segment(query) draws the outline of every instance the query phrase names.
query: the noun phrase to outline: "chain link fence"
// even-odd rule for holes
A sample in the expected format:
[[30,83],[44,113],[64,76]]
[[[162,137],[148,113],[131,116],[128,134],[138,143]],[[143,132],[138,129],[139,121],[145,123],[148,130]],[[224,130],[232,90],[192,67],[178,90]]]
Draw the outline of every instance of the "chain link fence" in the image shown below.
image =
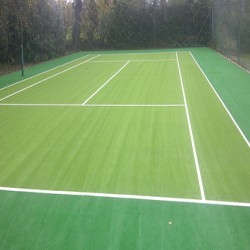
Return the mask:
[[245,68],[250,70],[250,0],[213,0],[212,13],[212,46],[218,51],[227,57],[236,62]]

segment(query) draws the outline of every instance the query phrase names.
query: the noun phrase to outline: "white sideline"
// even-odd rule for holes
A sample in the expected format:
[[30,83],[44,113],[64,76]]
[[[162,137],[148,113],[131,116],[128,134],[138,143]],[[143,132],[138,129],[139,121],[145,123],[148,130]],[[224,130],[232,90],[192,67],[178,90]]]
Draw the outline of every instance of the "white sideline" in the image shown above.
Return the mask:
[[202,200],[205,200],[205,196],[203,184],[200,170],[199,163],[196,150],[192,128],[189,113],[186,98],[184,86],[182,77],[180,67],[178,56],[178,52],[176,52],[176,56],[178,68],[180,80],[182,91],[183,96],[185,105],[186,113],[188,124],[191,141],[194,158],[195,162],[198,179],[200,190]]
[[124,65],[114,74],[99,88],[89,97],[82,103],[83,106],[93,97],[105,86],[120,72],[131,62],[129,61],[131,60],[127,61],[128,62]]
[[37,74],[33,76],[29,77],[15,83],[9,85],[0,89],[0,91],[8,88],[18,84],[27,80],[29,80],[35,77],[51,71],[58,68],[66,65],[81,59],[90,55],[86,55],[84,56],[83,56],[79,58],[73,60],[69,62],[62,64],[58,66],[54,67],[53,68]]
[[75,65],[71,67],[57,73],[53,75],[43,79],[22,89],[0,99],[0,101],[2,101],[10,97],[15,95],[28,89],[39,84],[56,76],[68,71],[85,63],[101,55],[98,55],[85,61]]
[[250,147],[250,143],[240,128],[237,123],[234,119],[230,112],[227,108],[226,106],[215,89],[206,75],[196,60],[191,52],[189,52],[196,64],[200,70],[207,81],[217,97],[226,111],[236,127],[247,144],[249,148]]
[[31,104],[25,104],[18,103],[20,104],[10,103],[0,103],[0,106],[22,106],[41,107],[183,107],[186,105],[182,104],[84,104],[86,105],[78,104],[41,104],[37,103]]
[[164,197],[152,196],[133,195],[121,194],[99,193],[86,192],[70,191],[48,190],[33,189],[25,188],[0,187],[0,191],[14,192],[29,193],[43,194],[56,195],[78,196],[97,197],[107,198],[128,199],[139,200],[158,201],[169,202],[190,203],[198,204],[217,205],[229,206],[244,207],[250,207],[250,203],[240,202],[221,201],[193,199],[183,198]]

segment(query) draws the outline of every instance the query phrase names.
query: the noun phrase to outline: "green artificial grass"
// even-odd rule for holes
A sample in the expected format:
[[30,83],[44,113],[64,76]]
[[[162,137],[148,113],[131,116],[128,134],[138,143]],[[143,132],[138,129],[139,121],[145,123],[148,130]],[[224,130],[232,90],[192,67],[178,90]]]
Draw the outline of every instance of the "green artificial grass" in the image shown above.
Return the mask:
[[131,104],[184,104],[180,84],[178,84],[179,80],[178,70],[175,61],[169,61],[163,62],[132,62],[127,65],[120,74],[103,89],[100,93],[90,100],[91,104]]
[[223,57],[213,50],[204,48],[205,49],[198,49],[192,50],[195,57],[202,68],[210,80],[216,90],[231,113],[245,135],[250,142],[250,74],[246,71]]
[[21,65],[20,67],[20,71],[17,71],[0,77],[0,88],[2,88],[10,85],[18,81],[21,81],[34,76],[41,73],[52,69],[52,68],[60,66],[71,61],[79,59],[84,56],[86,56],[86,52],[77,52],[79,53],[74,53],[67,56],[62,57],[46,62],[42,63],[29,67],[25,67],[24,72],[24,76],[21,76]]
[[1,205],[0,210],[1,217],[0,224],[0,249],[7,249],[79,249],[129,249],[133,250],[140,249],[222,249],[230,250],[237,249],[248,249],[250,242],[249,234],[250,212],[249,208],[194,204],[177,203],[173,202],[145,201],[90,197],[78,197],[59,195],[50,195],[4,192],[0,192]]
[[197,152],[200,164],[201,173],[203,180],[206,197],[208,199],[214,199],[232,201],[242,201],[249,202],[250,198],[249,185],[250,174],[249,170],[250,162],[250,151],[248,146],[240,134],[236,127],[213,91],[192,58],[189,54],[180,53],[179,57],[187,99],[191,119],[194,133],[194,137],[196,144]]
[[3,119],[1,126],[1,146],[0,185],[4,186],[46,189],[66,190],[113,193],[196,198],[200,197],[187,125],[185,121],[185,112],[183,108],[145,107],[92,107],[0,107],[0,112]]
[[[0,91],[0,187],[6,187],[139,195],[201,199],[201,195],[191,141],[175,50],[154,50],[150,51],[124,51],[80,53],[28,68],[25,77],[34,76],[12,86],[20,77],[15,73],[0,78],[0,87],[11,86]],[[0,249],[7,249],[246,249],[249,245],[249,207],[240,207],[122,199],[19,193],[0,191]],[[178,54],[180,68],[200,170],[206,198],[210,200],[250,202],[250,187],[249,180],[250,152],[249,148],[194,61],[187,49],[179,49]],[[249,121],[249,74],[226,60],[210,49],[191,49],[191,51],[247,137],[250,138]],[[81,106],[87,99],[90,106]],[[49,106],[56,103],[62,106]]]
[[[33,87],[26,90],[3,101],[6,103],[32,103],[55,104],[72,103],[81,104],[86,99],[105,81],[119,69],[122,65],[121,63],[95,64],[88,64],[86,63],[72,69],[47,80],[38,84]],[[28,81],[6,89],[1,92],[1,96],[10,94],[13,90],[15,92],[20,90],[24,87],[20,85],[34,84],[42,80],[39,79],[35,79],[33,78]],[[50,77],[49,75],[44,76],[40,75],[40,77]],[[87,59],[88,58],[84,58],[83,61]],[[75,63],[76,66],[79,62]]]

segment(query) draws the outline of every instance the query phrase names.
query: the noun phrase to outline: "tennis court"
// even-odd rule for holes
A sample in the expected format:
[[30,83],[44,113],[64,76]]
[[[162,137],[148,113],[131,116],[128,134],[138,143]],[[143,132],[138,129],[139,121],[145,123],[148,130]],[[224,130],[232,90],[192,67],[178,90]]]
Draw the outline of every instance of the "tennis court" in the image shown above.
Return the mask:
[[[0,224],[0,249],[17,249],[21,246],[26,249],[73,249],[81,246],[85,249],[162,249],[171,248],[210,249],[215,247],[229,249],[245,249],[249,248],[250,218],[250,158],[249,101],[245,93],[249,93],[249,74],[208,49],[182,49],[178,50],[86,53],[75,59],[6,86],[0,88],[0,114],[1,118],[0,135],[0,196],[4,204],[0,208],[2,216]],[[230,93],[231,76],[221,73],[213,61],[205,60],[209,55],[215,58],[216,62],[228,67],[241,76],[241,82],[234,94],[238,96],[240,110],[235,106]],[[223,84],[227,84],[228,92],[224,89]]]

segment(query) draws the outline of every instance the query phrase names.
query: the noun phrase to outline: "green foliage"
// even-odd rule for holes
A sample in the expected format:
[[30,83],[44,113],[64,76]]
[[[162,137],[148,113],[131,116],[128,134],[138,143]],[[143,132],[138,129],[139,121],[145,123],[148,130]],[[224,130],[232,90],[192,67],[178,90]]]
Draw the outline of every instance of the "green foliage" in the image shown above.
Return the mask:
[[15,63],[19,62],[20,52],[20,46],[23,42],[25,54],[25,62],[35,62],[49,59],[61,55],[65,53],[65,30],[63,10],[60,6],[59,1],[49,0],[44,1],[36,0],[25,0],[21,1],[17,0],[1,0],[1,19],[0,26],[1,30],[0,43],[0,62]]
[[48,59],[62,55],[69,50],[92,50],[109,48],[110,49],[115,49],[119,48],[124,49],[143,48],[162,47],[174,47],[204,45],[208,45],[210,38],[209,16],[210,10],[209,0],[124,0],[75,0],[71,1],[65,0],[0,0],[0,29],[1,33],[0,40],[0,63],[18,63],[20,60],[20,46],[23,41],[25,56],[25,62],[36,62]]
[[[96,29],[97,25],[93,26],[94,22],[89,19],[86,21],[86,13],[83,13],[84,18],[83,32],[86,32],[86,27],[92,23],[92,32],[98,35],[92,44],[98,44],[100,48],[108,48],[113,49],[119,48],[123,49],[157,47],[176,47],[185,46],[208,45],[210,41],[210,25],[209,21],[210,13],[210,1],[206,0],[191,0],[173,1],[153,0],[149,1],[143,0],[119,0],[107,2],[105,1],[96,1],[99,12],[98,29]],[[88,4],[89,0],[85,0],[84,3]],[[89,2],[95,3],[94,0]],[[86,39],[86,36],[81,39]]]
[[74,46],[74,50],[79,49],[80,45],[79,46],[80,34],[80,26],[82,21],[81,19],[82,5],[82,0],[74,0],[72,7],[73,7],[74,18],[73,25],[73,29],[72,34]]
[[99,32],[98,28],[99,24],[98,15],[98,11],[97,6],[95,1],[91,0],[85,0],[84,2],[82,15],[81,32],[81,37],[82,47],[85,49],[96,49],[99,38]]
[[249,48],[250,36],[249,28],[250,22],[250,5],[247,1],[243,0],[234,0],[228,1],[224,0],[220,1],[216,0],[214,2],[214,8],[215,38],[216,48],[222,52],[230,54],[233,53],[237,54],[239,49],[245,52],[250,52]]
[[246,0],[213,0],[213,44],[214,48],[226,56],[230,58],[248,69],[250,68],[250,62],[248,58],[248,54],[250,53],[250,28],[249,30],[250,22],[250,2]]

